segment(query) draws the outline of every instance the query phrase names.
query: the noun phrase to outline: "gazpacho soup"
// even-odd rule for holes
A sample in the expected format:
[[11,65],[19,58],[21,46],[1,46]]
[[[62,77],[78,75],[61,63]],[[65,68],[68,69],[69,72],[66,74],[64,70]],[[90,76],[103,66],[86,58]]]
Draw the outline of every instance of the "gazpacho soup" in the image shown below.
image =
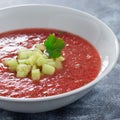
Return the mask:
[[75,89],[79,88],[87,84],[95,79],[98,74],[100,70],[101,64],[100,56],[95,48],[88,42],[84,39],[77,35],[64,31],[52,29],[34,28],[29,29],[22,29],[5,32],[0,34],[0,96],[19,98],[33,98],[49,96],[56,95],[71,91]]

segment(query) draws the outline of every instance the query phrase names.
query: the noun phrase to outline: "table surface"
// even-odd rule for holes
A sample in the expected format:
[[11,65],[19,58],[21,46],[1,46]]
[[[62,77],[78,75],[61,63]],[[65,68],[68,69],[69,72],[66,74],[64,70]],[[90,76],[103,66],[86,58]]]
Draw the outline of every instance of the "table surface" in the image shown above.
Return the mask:
[[[12,112],[0,109],[0,120],[120,120],[120,70],[120,57],[116,65],[109,75],[108,75],[93,88],[87,95],[75,102],[67,106],[60,109],[48,112],[31,114],[19,113]],[[71,7],[74,8],[87,12],[97,17],[109,26],[113,31],[116,35],[120,43],[120,0],[69,0],[0,0],[0,8],[2,8],[15,5],[28,4],[53,4]]]

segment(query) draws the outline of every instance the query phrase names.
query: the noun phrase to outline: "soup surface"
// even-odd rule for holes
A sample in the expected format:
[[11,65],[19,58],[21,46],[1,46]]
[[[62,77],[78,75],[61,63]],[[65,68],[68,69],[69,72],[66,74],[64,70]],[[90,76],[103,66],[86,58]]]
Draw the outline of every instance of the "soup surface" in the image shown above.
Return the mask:
[[[95,79],[99,72],[101,64],[100,56],[96,50],[92,45],[82,38],[76,35],[72,34],[71,33],[58,30],[50,29],[35,29],[31,28],[33,29],[25,29],[17,30],[1,33],[0,34],[0,96],[14,97],[17,98],[32,98],[50,96],[59,94],[67,92],[83,86],[88,83]],[[10,72],[7,67],[4,66],[2,62],[6,58],[12,58],[17,56],[17,51],[21,49],[23,49],[23,47],[31,48],[33,46],[37,43],[41,43],[46,39],[48,35],[54,33],[57,37],[62,38],[65,42],[65,47],[62,52],[63,56],[64,56],[65,60],[63,63],[63,69],[56,71],[54,75],[46,76],[45,76],[39,80],[35,81],[33,81],[29,78],[17,78],[14,73]]]

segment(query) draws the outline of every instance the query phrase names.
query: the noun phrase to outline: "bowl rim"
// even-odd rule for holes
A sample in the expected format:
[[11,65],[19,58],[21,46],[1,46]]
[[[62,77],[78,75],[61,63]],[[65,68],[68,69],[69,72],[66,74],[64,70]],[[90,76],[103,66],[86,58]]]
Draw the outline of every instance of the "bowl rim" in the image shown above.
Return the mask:
[[85,15],[97,21],[102,24],[110,31],[113,36],[115,41],[116,51],[116,58],[112,65],[109,68],[106,73],[98,77],[99,76],[95,77],[97,78],[95,79],[83,86],[79,88],[74,89],[76,90],[71,90],[71,91],[60,94],[49,96],[44,97],[30,98],[16,98],[10,97],[0,96],[0,100],[8,101],[21,102],[30,102],[45,101],[56,99],[57,99],[69,96],[75,94],[79,93],[80,91],[84,91],[84,90],[93,86],[96,84],[111,71],[117,62],[119,55],[119,43],[117,39],[117,38],[113,32],[106,24],[96,17],[88,13],[81,10],[65,6],[52,4],[24,4],[20,5],[15,5],[7,7],[1,8],[0,7],[0,12],[5,10],[10,9],[21,7],[31,7],[29,6],[34,7],[32,6],[36,7],[34,6],[41,7],[49,7],[60,8],[68,10],[79,13],[83,15]]

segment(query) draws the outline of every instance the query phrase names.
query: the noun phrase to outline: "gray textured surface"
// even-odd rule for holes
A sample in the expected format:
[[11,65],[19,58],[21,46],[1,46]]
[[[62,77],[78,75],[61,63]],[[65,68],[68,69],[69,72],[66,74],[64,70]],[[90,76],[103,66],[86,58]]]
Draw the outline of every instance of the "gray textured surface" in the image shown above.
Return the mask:
[[[120,57],[117,63],[117,64],[109,75],[107,76],[101,81],[85,96],[81,99],[74,103],[70,105],[60,109],[54,111],[42,113],[32,114],[27,114],[11,112],[0,109],[0,120],[120,120]],[[6,7],[14,5],[25,4],[32,4],[30,3],[39,4],[43,4],[45,3],[50,4],[54,4],[66,6],[82,10],[91,14],[97,17],[107,24],[114,32],[116,35],[120,43],[120,0],[0,0],[0,8]]]

